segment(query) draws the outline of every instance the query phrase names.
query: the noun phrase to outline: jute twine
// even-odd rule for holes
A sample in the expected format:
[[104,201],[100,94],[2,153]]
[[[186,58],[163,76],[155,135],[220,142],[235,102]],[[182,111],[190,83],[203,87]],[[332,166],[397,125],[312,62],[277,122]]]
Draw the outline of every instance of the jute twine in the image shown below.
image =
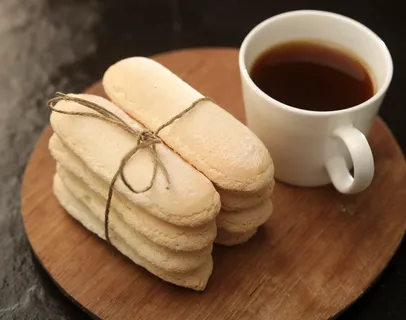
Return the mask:
[[[154,132],[146,129],[142,130],[136,130],[130,126],[118,116],[101,106],[93,102],[87,100],[72,96],[63,93],[57,92],[55,96],[48,101],[48,107],[54,112],[67,115],[85,116],[95,118],[109,123],[115,125],[136,137],[136,144],[122,159],[118,169],[110,182],[105,209],[105,237],[107,242],[111,243],[109,235],[109,216],[114,187],[116,180],[120,177],[127,188],[136,194],[143,193],[151,189],[155,182],[158,169],[161,170],[167,182],[167,189],[171,184],[168,172],[164,164],[161,160],[156,149],[156,145],[163,142],[159,136],[160,131],[167,127],[182,117],[202,101],[213,101],[207,97],[200,98],[193,102],[190,106],[180,113],[172,118],[162,125]],[[132,157],[142,148],[149,151],[153,165],[153,171],[150,182],[145,188],[138,190],[132,187],[125,175],[124,168]],[[77,103],[96,112],[80,112],[61,110],[56,108],[56,104],[60,101],[64,101]]]

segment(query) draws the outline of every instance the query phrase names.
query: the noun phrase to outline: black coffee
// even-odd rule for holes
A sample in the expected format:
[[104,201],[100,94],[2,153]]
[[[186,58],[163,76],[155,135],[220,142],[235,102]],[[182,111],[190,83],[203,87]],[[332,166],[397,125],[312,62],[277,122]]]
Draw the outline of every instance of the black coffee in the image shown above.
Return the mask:
[[305,41],[296,41],[278,45],[263,53],[255,62],[250,72],[250,76],[256,85],[265,93],[278,101],[297,108],[316,111],[329,111],[350,108],[367,100],[374,95],[373,81],[362,62],[347,52],[331,46],[315,42]]

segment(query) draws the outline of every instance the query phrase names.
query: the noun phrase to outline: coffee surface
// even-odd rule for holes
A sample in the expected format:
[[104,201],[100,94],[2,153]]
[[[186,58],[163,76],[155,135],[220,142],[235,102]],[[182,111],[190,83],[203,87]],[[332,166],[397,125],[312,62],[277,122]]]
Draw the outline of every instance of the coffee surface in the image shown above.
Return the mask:
[[250,71],[250,75],[255,84],[264,92],[271,97],[283,103],[296,108],[315,111],[331,111],[349,108],[357,105],[369,99],[374,93],[374,87],[373,80],[369,74],[367,69],[362,61],[350,53],[332,46],[322,43],[302,40],[284,43],[270,48],[257,58]]

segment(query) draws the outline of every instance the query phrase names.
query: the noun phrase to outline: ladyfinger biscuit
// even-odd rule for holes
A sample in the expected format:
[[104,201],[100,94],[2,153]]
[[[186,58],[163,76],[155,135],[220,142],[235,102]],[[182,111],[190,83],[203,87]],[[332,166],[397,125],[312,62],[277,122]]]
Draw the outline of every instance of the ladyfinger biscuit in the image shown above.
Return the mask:
[[275,184],[275,180],[272,180],[271,184],[264,189],[254,194],[249,194],[242,192],[234,192],[217,188],[218,193],[219,191],[221,202],[221,207],[223,211],[238,211],[251,208],[257,206],[270,198],[273,192],[273,189]]
[[217,237],[215,241],[215,243],[220,244],[226,246],[231,246],[241,244],[246,242],[254,236],[257,231],[257,227],[249,231],[241,233],[235,233],[224,230],[219,228]]
[[[265,188],[270,184],[273,178],[274,170],[272,161],[267,149],[257,136],[239,121],[212,101],[201,101],[194,108],[177,120],[162,130],[159,134],[166,144],[205,175],[217,186],[225,190],[241,191],[254,193]],[[165,67],[151,59],[140,57],[132,57],[120,61],[110,67],[104,74],[103,83],[105,91],[111,100],[132,117],[151,130],[154,131],[189,107],[203,95],[187,84]]]
[[273,211],[273,206],[270,198],[258,206],[252,208],[239,211],[228,212],[226,211],[220,211],[220,213],[216,219],[217,227],[225,230],[229,232],[238,233],[244,233],[253,229],[255,229],[265,223],[270,217]]
[[[196,227],[186,227],[176,226],[157,218],[142,208],[129,201],[119,193],[115,191],[111,205],[118,213],[124,221],[151,241],[157,244],[173,250],[186,251],[193,251],[203,249],[212,243],[216,236],[216,225],[214,220],[209,222],[204,225]],[[52,155],[64,168],[78,178],[91,190],[96,194],[106,199],[108,191],[108,184],[102,180],[94,173],[75,155],[62,142],[54,133],[49,142],[49,148]]]
[[[207,262],[201,266],[199,268],[187,273],[177,273],[169,272],[153,265],[139,255],[137,251],[127,245],[119,235],[112,230],[110,237],[113,246],[139,266],[144,268],[153,274],[165,281],[180,286],[203,292],[207,284],[209,278],[212,272],[213,265],[211,256],[209,256]],[[75,198],[64,186],[61,180],[56,176],[55,176],[53,185],[54,193],[62,206],[71,216],[82,224],[85,228],[99,236],[100,238],[104,239],[104,225],[91,214],[89,212],[85,205]]]
[[[175,225],[192,227],[206,224],[214,219],[218,213],[220,205],[219,196],[210,181],[194,168],[162,143],[156,145],[157,155],[164,165],[169,175],[169,185],[162,170],[158,169],[156,178],[151,189],[142,193],[135,193],[128,189],[120,178],[115,182],[115,189],[135,204],[159,218]],[[77,156],[98,176],[104,181],[109,184],[120,165],[121,161],[127,153],[137,145],[137,137],[114,125],[102,120],[78,115],[69,115],[52,112],[50,122],[55,132],[72,151]],[[130,160],[124,168],[125,175],[135,190],[140,190],[149,185],[153,172],[154,162],[150,152],[145,149],[141,149]],[[139,123],[133,120],[112,103],[100,97],[91,95],[70,95],[94,102],[118,116],[135,130],[140,131],[145,130]],[[79,103],[62,100],[57,103],[55,108],[65,111],[76,112],[93,112]]]
[[[206,262],[212,251],[212,244],[200,250],[196,251],[185,252],[170,250],[155,243],[149,240],[121,219],[121,214],[112,208],[109,221],[109,229],[117,233],[127,245],[137,250],[140,256],[152,264],[167,271],[183,273],[190,271],[197,268]],[[84,204],[88,209],[100,222],[104,223],[104,218],[105,200],[91,191],[87,190],[86,186],[80,183],[80,180],[58,165],[57,169],[57,173],[66,188],[73,196]]]

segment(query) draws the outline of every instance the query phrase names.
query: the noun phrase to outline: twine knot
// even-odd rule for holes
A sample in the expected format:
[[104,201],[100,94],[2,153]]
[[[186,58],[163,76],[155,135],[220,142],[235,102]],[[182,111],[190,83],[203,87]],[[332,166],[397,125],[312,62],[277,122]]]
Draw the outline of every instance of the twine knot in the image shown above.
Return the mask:
[[162,140],[154,133],[148,130],[143,130],[140,134],[140,144],[149,145],[147,146],[154,144],[162,143]]

